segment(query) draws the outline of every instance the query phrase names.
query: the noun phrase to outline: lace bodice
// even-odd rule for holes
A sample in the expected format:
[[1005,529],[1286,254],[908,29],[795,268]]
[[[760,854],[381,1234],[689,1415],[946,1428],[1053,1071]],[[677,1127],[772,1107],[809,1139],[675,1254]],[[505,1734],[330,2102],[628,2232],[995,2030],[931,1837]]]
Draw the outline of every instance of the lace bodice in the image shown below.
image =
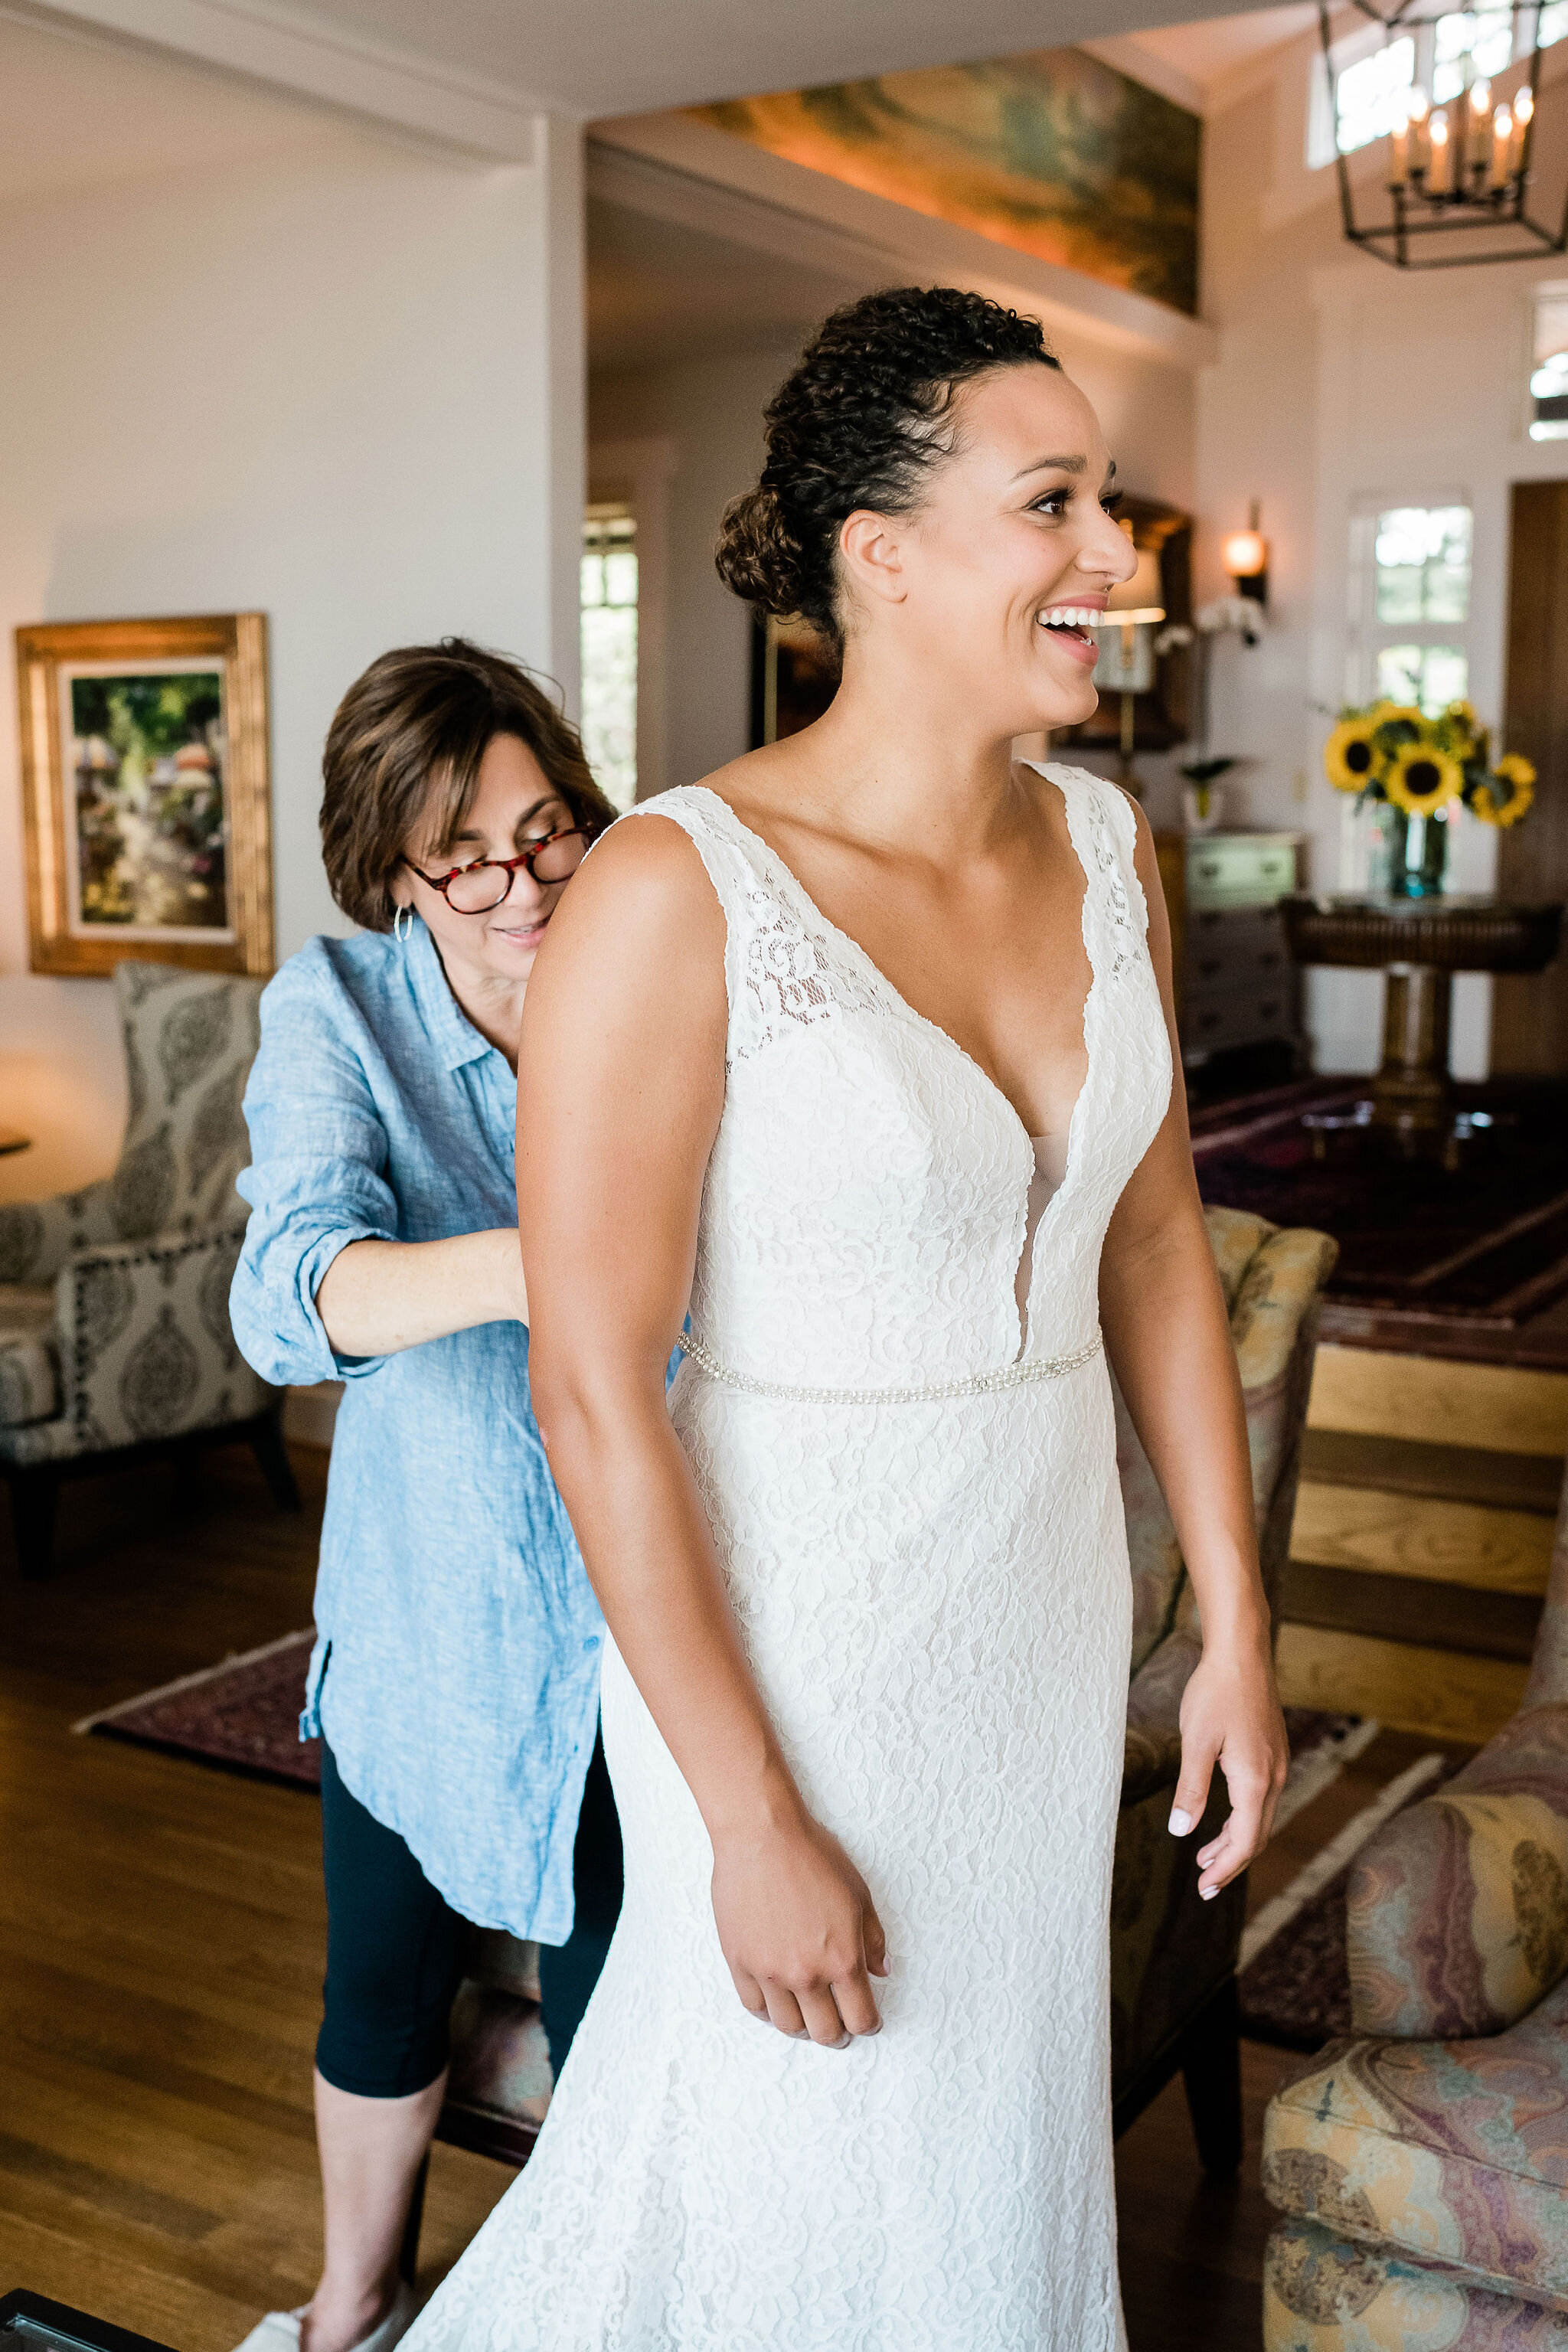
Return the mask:
[[1070,1126],[1065,1173],[1033,1240],[1027,1317],[1021,1319],[1016,1288],[1035,1159],[1033,1140],[996,1085],[952,1038],[912,1009],[857,944],[826,919],[780,858],[713,793],[700,786],[668,792],[637,812],[677,821],[696,844],[726,915],[729,1021],[726,1106],[708,1172],[692,1302],[692,1328],[716,1358],[755,1378],[845,1387],[951,1381],[1032,1358],[1068,1355],[1096,1330],[1098,1257],[1111,1208],[1164,1113],[1171,1064],[1152,971],[1141,948],[1147,916],[1133,861],[1134,817],[1120,791],[1081,771],[1054,766],[1042,771],[1063,792],[1072,841],[1086,871],[1082,933],[1092,978],[1084,1019],[1089,1067]]

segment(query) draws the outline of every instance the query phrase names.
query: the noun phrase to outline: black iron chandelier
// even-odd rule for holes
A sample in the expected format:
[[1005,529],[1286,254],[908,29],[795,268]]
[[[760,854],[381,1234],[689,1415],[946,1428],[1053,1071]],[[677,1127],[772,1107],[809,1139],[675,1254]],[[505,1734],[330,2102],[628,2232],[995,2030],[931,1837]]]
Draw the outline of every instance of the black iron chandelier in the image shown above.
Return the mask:
[[1396,43],[1410,43],[1409,73],[1388,95],[1389,126],[1375,142],[1384,167],[1375,179],[1353,186],[1350,156],[1340,144],[1340,82],[1352,67],[1336,72],[1329,0],[1318,0],[1344,233],[1350,241],[1395,268],[1429,268],[1529,257],[1568,250],[1568,200],[1555,230],[1533,215],[1542,20],[1547,0],[1479,0],[1470,8],[1435,0],[1351,0],[1360,15],[1383,27],[1385,53]]

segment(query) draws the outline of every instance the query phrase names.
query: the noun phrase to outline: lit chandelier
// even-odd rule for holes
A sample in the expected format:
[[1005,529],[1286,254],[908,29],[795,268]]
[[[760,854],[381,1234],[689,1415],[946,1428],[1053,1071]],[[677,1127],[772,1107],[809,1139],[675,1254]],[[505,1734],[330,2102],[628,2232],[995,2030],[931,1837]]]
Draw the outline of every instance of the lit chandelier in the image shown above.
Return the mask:
[[1555,232],[1531,215],[1544,0],[1483,0],[1469,9],[1426,0],[1351,0],[1359,14],[1383,26],[1385,57],[1398,42],[1410,44],[1404,86],[1388,91],[1388,129],[1377,146],[1384,169],[1358,193],[1368,217],[1359,218],[1350,158],[1339,143],[1340,98],[1328,0],[1318,0],[1345,236],[1394,267],[1426,269],[1517,258],[1568,250],[1568,204]]

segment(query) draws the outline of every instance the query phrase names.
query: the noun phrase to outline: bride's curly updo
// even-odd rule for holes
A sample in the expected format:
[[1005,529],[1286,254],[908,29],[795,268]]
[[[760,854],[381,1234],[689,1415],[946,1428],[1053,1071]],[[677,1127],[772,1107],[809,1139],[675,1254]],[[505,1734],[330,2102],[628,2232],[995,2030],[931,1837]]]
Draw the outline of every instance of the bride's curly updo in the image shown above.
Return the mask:
[[839,309],[830,316],[765,411],[767,458],[757,488],[731,503],[723,517],[714,561],[721,578],[740,597],[780,617],[799,615],[841,646],[837,544],[841,523],[857,509],[906,515],[918,506],[923,477],[954,447],[947,425],[959,387],[993,369],[1030,362],[1058,367],[1038,323],[972,291],[910,287],[879,292]]

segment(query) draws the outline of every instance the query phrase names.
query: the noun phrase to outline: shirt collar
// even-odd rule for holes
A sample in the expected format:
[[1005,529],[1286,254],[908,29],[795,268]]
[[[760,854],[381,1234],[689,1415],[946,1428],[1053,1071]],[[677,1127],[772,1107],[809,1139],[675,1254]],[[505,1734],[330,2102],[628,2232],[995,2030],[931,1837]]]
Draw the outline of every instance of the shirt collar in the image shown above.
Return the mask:
[[432,937],[423,920],[416,914],[404,945],[413,990],[426,1029],[445,1068],[450,1071],[497,1052],[465,1015],[451,989]]

